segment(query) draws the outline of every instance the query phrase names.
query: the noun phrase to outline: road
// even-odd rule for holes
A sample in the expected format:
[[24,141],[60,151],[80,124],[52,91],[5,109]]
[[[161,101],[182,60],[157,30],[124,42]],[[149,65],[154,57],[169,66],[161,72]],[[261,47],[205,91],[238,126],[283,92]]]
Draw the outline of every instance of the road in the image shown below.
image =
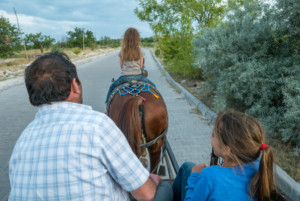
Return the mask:
[[[149,51],[145,49],[145,65],[149,74],[148,78],[154,82],[164,99],[167,105],[169,120],[169,127],[167,136],[171,146],[179,165],[186,161],[200,162],[209,163],[209,156],[211,149],[210,141],[209,137],[212,131],[212,127],[204,117],[196,110],[194,106],[190,105],[183,95],[176,91],[166,80]],[[0,92],[0,162],[0,200],[6,200],[9,193],[8,162],[15,143],[22,131],[30,121],[34,118],[37,108],[30,105],[26,89],[23,83]],[[105,107],[104,102],[107,91],[111,83],[111,78],[117,78],[120,73],[119,60],[116,52],[101,57],[88,63],[78,65],[78,73],[83,86],[83,100],[84,104],[91,105],[93,109],[102,112]]]

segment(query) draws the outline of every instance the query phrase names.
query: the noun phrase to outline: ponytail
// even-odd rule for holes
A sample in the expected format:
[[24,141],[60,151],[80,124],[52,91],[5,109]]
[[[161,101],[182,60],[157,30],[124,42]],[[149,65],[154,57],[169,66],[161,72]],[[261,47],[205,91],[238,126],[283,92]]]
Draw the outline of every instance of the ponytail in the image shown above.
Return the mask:
[[251,198],[253,198],[257,199],[261,201],[266,201],[271,200],[271,194],[274,188],[273,163],[273,152],[271,148],[266,146],[262,149],[261,150],[262,153],[260,161],[259,169],[255,175],[251,182],[250,191]]
[[257,172],[254,176],[251,182],[249,194],[251,198],[256,200],[265,201],[271,200],[271,193],[273,193],[274,186],[273,163],[273,152],[271,148],[265,143],[265,134],[264,129],[261,123],[253,117],[233,110],[230,110],[220,114],[216,120],[213,132],[217,137],[223,147],[229,146],[230,150],[230,156],[233,162],[240,165],[256,161],[261,155],[260,161],[259,168]]

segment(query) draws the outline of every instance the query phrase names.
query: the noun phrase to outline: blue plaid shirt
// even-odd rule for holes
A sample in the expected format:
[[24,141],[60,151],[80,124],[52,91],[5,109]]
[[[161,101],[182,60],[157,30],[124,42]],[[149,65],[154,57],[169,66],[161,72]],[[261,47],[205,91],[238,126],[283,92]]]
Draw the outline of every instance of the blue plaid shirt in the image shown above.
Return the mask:
[[112,121],[106,115],[92,110],[91,106],[67,102],[57,102],[40,106],[39,110],[34,119],[23,132],[19,138],[14,148],[9,164],[9,173],[11,189],[9,200],[24,200],[28,201],[43,200],[101,200],[105,201],[120,200],[128,200],[128,191],[135,190],[145,183],[149,176],[149,172],[143,167],[136,156],[135,156],[122,133]]

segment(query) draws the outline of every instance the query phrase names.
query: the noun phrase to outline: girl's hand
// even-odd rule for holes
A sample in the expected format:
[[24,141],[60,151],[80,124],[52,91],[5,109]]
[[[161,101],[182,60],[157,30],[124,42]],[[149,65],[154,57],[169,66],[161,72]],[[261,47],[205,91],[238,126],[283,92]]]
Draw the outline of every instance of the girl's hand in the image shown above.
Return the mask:
[[207,168],[205,167],[209,167],[205,164],[203,163],[201,164],[197,164],[194,166],[193,167],[191,171],[192,172],[196,172],[201,173],[202,169]]

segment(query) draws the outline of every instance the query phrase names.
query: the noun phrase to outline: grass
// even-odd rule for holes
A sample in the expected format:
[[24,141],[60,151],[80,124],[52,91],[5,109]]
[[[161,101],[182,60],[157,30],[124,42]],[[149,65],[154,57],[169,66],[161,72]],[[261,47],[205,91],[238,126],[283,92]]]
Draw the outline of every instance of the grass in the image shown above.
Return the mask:
[[294,146],[290,143],[284,143],[278,139],[271,138],[267,138],[267,142],[273,149],[275,156],[275,162],[292,177],[295,181],[300,182],[300,161],[299,150],[297,153],[295,146]]
[[0,65],[0,69],[13,68],[13,67],[21,65],[27,63],[27,60],[24,58],[18,58],[20,59],[10,60],[7,62],[1,63]]

